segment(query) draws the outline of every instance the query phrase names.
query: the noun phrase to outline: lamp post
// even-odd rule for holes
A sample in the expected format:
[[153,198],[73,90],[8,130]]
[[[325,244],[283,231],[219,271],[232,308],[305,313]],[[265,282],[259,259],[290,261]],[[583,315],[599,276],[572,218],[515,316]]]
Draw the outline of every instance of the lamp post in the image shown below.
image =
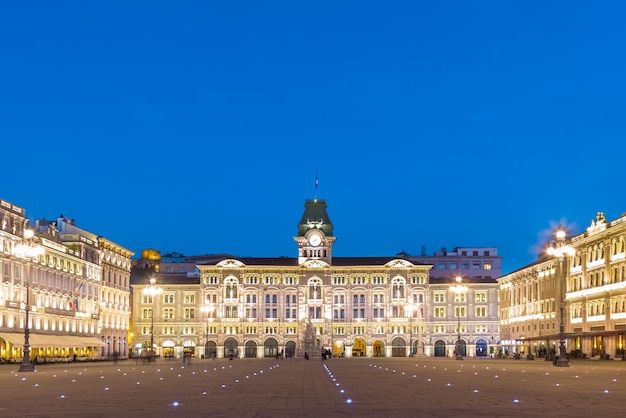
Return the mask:
[[208,340],[208,324],[210,321],[213,310],[214,312],[214,307],[212,304],[208,304],[201,307],[201,311],[206,312],[207,314],[207,322],[205,330],[205,341],[204,352],[205,358],[208,358],[209,353],[206,352],[207,348]]
[[418,334],[417,338],[418,340],[416,346],[416,356],[421,358],[423,354],[424,350],[422,339],[422,329],[423,325],[422,324],[423,320],[422,311],[422,307],[421,303],[416,306],[418,318]]
[[466,293],[468,289],[467,286],[462,285],[462,277],[458,276],[455,279],[457,283],[451,286],[451,291],[456,294],[457,304],[457,315],[458,319],[457,326],[458,335],[455,347],[456,356],[456,360],[463,360],[463,357],[461,353],[461,329],[460,325],[461,309],[461,295]]
[[564,267],[564,261],[566,257],[574,256],[576,250],[566,242],[566,231],[560,226],[556,233],[556,239],[551,241],[546,251],[548,255],[558,258],[559,262],[559,274],[557,290],[560,304],[559,327],[559,358],[554,364],[559,367],[569,367],[569,361],[567,358],[565,343],[564,326],[564,307],[565,299],[563,290],[565,281],[567,276]]
[[23,259],[27,262],[27,276],[25,281],[26,293],[25,313],[23,358],[19,370],[21,372],[34,372],[34,367],[30,359],[30,348],[29,339],[30,333],[29,322],[30,300],[29,295],[30,291],[29,287],[31,260],[36,259],[43,254],[44,250],[41,246],[35,244],[33,240],[34,232],[29,229],[24,229],[24,240],[19,244],[14,247],[12,253],[16,256]]
[[[421,308],[419,304],[414,303],[410,303],[408,306],[409,316],[410,320],[409,325],[410,347],[410,352],[411,356],[415,356],[420,357],[419,347],[421,343],[421,323],[420,319],[421,317],[420,310]],[[417,341],[415,341],[415,352],[413,349],[413,325],[415,321],[416,315],[417,317],[418,332]]]
[[152,300],[152,304],[153,306],[151,314],[151,327],[150,331],[151,335],[150,340],[150,345],[151,355],[155,355],[154,346],[154,322],[155,300],[156,296],[162,293],[162,288],[160,288],[155,285],[157,279],[151,278],[149,287],[144,288],[143,293],[151,296]]

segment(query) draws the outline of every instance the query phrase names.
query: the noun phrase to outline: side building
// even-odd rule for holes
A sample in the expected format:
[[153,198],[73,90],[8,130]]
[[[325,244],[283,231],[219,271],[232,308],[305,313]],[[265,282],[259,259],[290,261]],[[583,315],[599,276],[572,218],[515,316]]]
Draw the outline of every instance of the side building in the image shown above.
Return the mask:
[[[101,267],[101,279],[98,299],[99,304],[97,312],[92,313],[92,317],[98,319],[99,335],[101,342],[100,357],[105,359],[116,358],[127,358],[129,354],[129,347],[128,338],[130,327],[131,304],[130,299],[130,282],[131,258],[135,253],[102,236],[97,235],[76,226],[74,222],[64,217],[59,217],[56,224],[60,242],[69,247],[80,248],[83,255]],[[84,245],[89,243],[89,247]]]
[[[272,357],[281,353],[287,356],[319,355],[318,349],[328,349],[336,356],[451,356],[456,348],[460,324],[462,354],[472,356],[487,356],[489,342],[498,340],[496,281],[491,279],[463,277],[467,291],[456,300],[451,295],[452,278],[430,280],[431,265],[412,261],[404,255],[393,257],[333,257],[334,227],[328,216],[324,199],[307,200],[295,239],[298,257],[260,258],[206,255],[176,260],[164,257],[169,262],[150,269],[161,293],[154,297],[144,291],[151,287],[147,276],[133,281],[133,311],[134,353],[149,349],[153,343],[157,356],[178,357],[186,353],[198,356]],[[196,263],[193,272],[188,264],[191,259]]]
[[[106,344],[102,336],[103,327],[101,313],[101,292],[107,287],[102,285],[103,271],[110,269],[101,260],[101,238],[69,228],[63,228],[63,218],[56,221],[37,220],[31,229],[24,209],[0,199],[0,270],[2,274],[2,285],[0,289],[0,356],[3,362],[21,362],[24,355],[25,335],[28,328],[30,351],[30,358],[35,362],[47,362],[68,361],[74,357],[81,360],[103,359],[103,348]],[[126,325],[120,324],[120,333],[128,333],[129,304],[126,296]],[[125,256],[129,276],[131,253],[127,252]],[[127,282],[125,294],[129,294],[130,289]]]
[[[623,358],[626,327],[626,214],[612,221],[607,221],[603,213],[599,212],[585,232],[572,237],[566,244],[572,248],[572,255],[563,254],[562,259],[544,256],[536,262],[503,276],[499,279],[500,309],[502,337],[513,351],[528,353],[541,356],[552,353],[558,353],[558,341],[564,336],[568,356],[584,358]],[[559,331],[562,311],[563,334]]]

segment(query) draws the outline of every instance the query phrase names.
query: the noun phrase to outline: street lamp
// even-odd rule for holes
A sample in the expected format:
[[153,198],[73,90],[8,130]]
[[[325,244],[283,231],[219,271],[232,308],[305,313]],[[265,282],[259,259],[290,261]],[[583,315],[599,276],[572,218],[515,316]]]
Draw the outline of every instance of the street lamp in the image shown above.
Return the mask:
[[559,273],[563,276],[558,278],[558,285],[557,287],[560,304],[559,345],[559,358],[554,364],[559,367],[569,367],[569,361],[567,358],[565,343],[564,328],[564,307],[565,299],[563,289],[566,278],[566,272],[564,269],[564,258],[575,255],[575,249],[566,242],[566,231],[560,226],[556,233],[556,239],[551,241],[546,251],[548,255],[558,258],[559,262]]
[[204,354],[208,359],[208,353],[206,352],[207,348],[208,340],[208,323],[210,322],[212,315],[213,310],[214,312],[214,307],[212,304],[208,304],[201,307],[201,311],[207,313],[207,322],[205,330],[205,341]]
[[30,300],[29,295],[30,291],[29,286],[31,260],[35,260],[44,253],[44,249],[40,246],[34,243],[33,239],[34,235],[33,231],[29,229],[24,229],[24,240],[13,248],[12,254],[26,261],[27,263],[27,274],[25,282],[26,292],[25,314],[23,359],[19,369],[20,372],[34,372],[34,367],[30,359],[30,351],[29,336],[30,332],[29,325]]
[[457,328],[458,334],[457,341],[455,347],[456,356],[456,360],[463,360],[463,357],[461,353],[461,329],[460,325],[461,309],[461,295],[466,293],[468,289],[466,285],[462,285],[462,277],[458,276],[456,278],[456,284],[452,285],[450,290],[456,294],[457,304],[457,315],[458,319]]
[[151,355],[155,355],[154,346],[154,322],[155,300],[156,296],[162,293],[162,288],[156,287],[155,284],[157,279],[151,278],[149,287],[144,288],[143,293],[151,296],[152,300],[152,304],[153,306],[151,314],[151,334],[150,345]]
[[[420,353],[421,335],[421,314],[420,312],[421,308],[419,304],[415,303],[410,303],[407,308],[409,315],[409,326],[410,352],[411,356],[415,356],[420,357]],[[417,340],[415,343],[415,352],[413,346],[413,325],[415,320],[417,316],[418,333]]]

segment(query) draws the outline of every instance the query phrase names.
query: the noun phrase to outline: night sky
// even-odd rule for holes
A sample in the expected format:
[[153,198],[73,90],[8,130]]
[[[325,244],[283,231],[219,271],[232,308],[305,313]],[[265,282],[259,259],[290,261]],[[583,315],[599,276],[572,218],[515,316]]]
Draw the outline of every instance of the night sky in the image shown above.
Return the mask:
[[242,256],[297,256],[295,237],[306,198],[325,198],[337,238],[333,253],[338,256],[390,256],[402,251],[415,254],[460,246],[497,247],[507,273],[535,260],[554,227],[561,223],[581,233],[600,210],[612,221],[626,211],[623,192],[626,119],[626,3],[619,1],[436,1],[193,1],[35,1],[3,3],[0,7],[0,150],[2,165],[0,198],[26,208],[28,217],[53,219],[62,213],[82,227],[139,253],[144,247],[187,254],[226,253]]

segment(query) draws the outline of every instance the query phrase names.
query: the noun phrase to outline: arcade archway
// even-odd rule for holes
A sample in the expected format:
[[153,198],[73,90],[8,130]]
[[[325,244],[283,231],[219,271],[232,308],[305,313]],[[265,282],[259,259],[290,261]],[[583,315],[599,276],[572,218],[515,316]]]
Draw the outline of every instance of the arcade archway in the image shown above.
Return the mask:
[[385,357],[385,347],[384,342],[380,340],[376,340],[373,345],[373,356],[376,357]]
[[256,358],[257,356],[257,345],[255,341],[249,341],[245,343],[245,345],[244,354],[245,358]]
[[224,357],[230,357],[237,358],[238,356],[238,343],[236,339],[234,338],[227,338],[224,342]]
[[274,338],[269,338],[265,340],[264,347],[264,357],[268,358],[271,357],[276,357],[276,356],[278,352],[278,343],[276,339]]
[[352,350],[352,356],[355,357],[362,357],[366,356],[366,344],[365,339],[358,337],[359,338],[355,338],[353,343]]
[[406,357],[406,341],[401,337],[397,337],[392,340],[392,357]]

